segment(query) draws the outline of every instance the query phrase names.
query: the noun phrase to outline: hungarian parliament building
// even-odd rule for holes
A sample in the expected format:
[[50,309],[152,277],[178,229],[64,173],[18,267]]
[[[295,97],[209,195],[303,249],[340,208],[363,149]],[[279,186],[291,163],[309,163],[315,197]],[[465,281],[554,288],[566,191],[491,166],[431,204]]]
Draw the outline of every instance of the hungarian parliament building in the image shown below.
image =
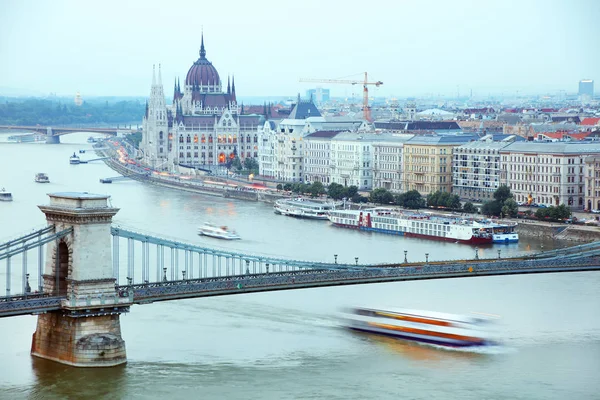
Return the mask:
[[258,157],[258,126],[265,122],[261,115],[243,115],[236,99],[235,79],[227,77],[227,86],[224,88],[218,71],[206,57],[204,41],[202,36],[199,57],[190,67],[182,87],[178,78],[175,82],[172,106],[166,104],[160,67],[153,71],[151,91],[143,119],[143,135],[140,147],[145,163],[159,169],[167,170],[176,165],[205,166],[225,164],[237,155],[241,160]]

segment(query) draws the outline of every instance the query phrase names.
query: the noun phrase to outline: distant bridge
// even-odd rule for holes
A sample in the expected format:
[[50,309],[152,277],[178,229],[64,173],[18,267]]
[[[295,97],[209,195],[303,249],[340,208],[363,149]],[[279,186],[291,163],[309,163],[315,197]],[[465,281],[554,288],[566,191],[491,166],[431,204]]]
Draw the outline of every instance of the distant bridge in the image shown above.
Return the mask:
[[0,125],[0,130],[12,130],[22,132],[27,132],[45,135],[47,144],[56,144],[60,143],[59,137],[63,135],[79,132],[97,133],[115,136],[120,133],[125,134],[134,133],[139,131],[139,129],[116,128],[96,127],[54,127],[37,125],[35,126],[12,126],[8,125],[4,126]]

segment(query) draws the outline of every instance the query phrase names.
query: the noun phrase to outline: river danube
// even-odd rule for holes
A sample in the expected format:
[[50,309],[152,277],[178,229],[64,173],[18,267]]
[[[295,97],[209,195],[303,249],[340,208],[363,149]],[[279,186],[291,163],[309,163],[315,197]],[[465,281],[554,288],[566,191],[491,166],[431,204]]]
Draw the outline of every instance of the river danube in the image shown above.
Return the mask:
[[[128,364],[120,368],[78,369],[31,357],[29,351],[37,317],[25,316],[0,319],[0,399],[198,399],[529,399],[597,399],[600,388],[598,376],[600,369],[600,273],[594,272],[452,279],[312,289],[174,301],[132,307],[130,313],[121,316],[122,334],[127,346]],[[223,199],[125,181],[101,184],[99,179],[118,175],[100,161],[69,166],[68,157],[81,149],[91,150],[86,133],[63,136],[60,145],[6,143],[7,134],[0,133],[0,185],[13,193],[14,201],[0,203],[0,242],[45,224],[45,217],[36,205],[48,203],[48,192],[81,191],[111,195],[112,206],[120,208],[114,223],[201,245],[290,258],[329,261],[337,254],[339,262],[365,263],[403,261],[405,249],[409,260],[437,260],[474,257],[474,247],[334,228],[328,222],[299,220],[276,215],[268,204]],[[480,312],[499,316],[496,333],[503,345],[492,351],[451,351],[352,333],[339,327],[338,310],[348,305],[389,306],[456,313]],[[478,250],[481,257],[522,254],[566,245],[523,238],[518,244],[489,246]],[[244,238],[231,244],[196,235],[197,228],[205,221],[231,226]],[[42,185],[34,182],[35,173],[46,172],[52,183]],[[0,280],[5,281],[5,261],[0,262]],[[96,158],[89,151],[81,159]]]

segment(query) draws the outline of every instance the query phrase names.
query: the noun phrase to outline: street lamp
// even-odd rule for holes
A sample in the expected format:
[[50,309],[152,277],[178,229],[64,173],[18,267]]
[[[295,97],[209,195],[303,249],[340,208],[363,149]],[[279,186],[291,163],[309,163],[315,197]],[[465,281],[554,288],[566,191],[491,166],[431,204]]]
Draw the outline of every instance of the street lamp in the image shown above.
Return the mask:
[[338,255],[336,254],[334,254],[334,259],[336,265],[337,263],[337,259]]
[[266,272],[268,275],[269,271],[269,263],[266,263]]
[[167,282],[167,277],[166,275],[167,269],[165,266],[163,269],[163,282]]
[[425,253],[426,259],[426,263],[428,263],[428,259],[429,253]]
[[245,260],[246,264],[246,274],[249,274],[249,266],[250,262],[249,260]]
[[475,249],[475,259],[477,260],[479,259],[478,248],[477,246]]
[[182,271],[182,276],[184,281],[186,278],[186,271]]
[[502,258],[501,257],[501,249],[498,249],[498,259]]
[[407,250],[404,250],[404,263],[407,263]]
[[357,266],[358,264],[359,257],[355,257],[355,262]]

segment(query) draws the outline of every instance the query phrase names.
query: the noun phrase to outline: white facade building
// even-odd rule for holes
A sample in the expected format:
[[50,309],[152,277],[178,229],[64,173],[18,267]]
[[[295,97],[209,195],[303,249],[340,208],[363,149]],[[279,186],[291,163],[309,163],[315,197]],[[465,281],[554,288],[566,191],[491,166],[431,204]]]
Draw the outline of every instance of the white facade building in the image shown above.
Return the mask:
[[377,137],[378,140],[373,142],[373,189],[383,188],[393,192],[400,193],[404,192],[403,179],[403,147],[405,142],[415,136],[411,134],[401,134],[383,133]]
[[346,186],[357,186],[359,190],[371,190],[373,186],[373,142],[377,139],[377,135],[371,134],[344,132],[335,136],[331,141],[331,159],[330,163],[331,173],[331,182],[340,184]]
[[563,204],[575,209],[584,209],[585,187],[585,159],[590,156],[600,155],[600,143],[583,144],[570,142],[554,143],[543,143],[521,142],[511,144],[500,150],[502,169],[502,175],[501,182],[509,186],[517,202],[527,202],[555,206]]
[[316,131],[304,137],[304,177],[305,183],[321,182],[325,187],[331,183],[331,169],[330,165],[331,159],[331,140],[341,132],[338,131]]
[[303,157],[303,139],[306,134],[305,128],[306,124],[306,119],[313,116],[320,117],[319,111],[311,100],[303,101],[299,97],[296,104],[287,118],[278,122],[268,121],[263,126],[260,135],[258,152],[259,170],[260,175],[280,181],[289,182],[304,182]]

